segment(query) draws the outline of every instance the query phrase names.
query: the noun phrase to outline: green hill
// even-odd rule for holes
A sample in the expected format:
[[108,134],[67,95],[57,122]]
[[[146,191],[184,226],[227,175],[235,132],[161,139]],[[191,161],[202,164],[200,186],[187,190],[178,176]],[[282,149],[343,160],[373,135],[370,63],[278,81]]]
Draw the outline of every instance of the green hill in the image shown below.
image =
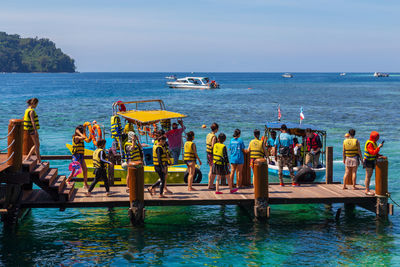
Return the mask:
[[60,72],[75,72],[75,67],[74,60],[62,52],[53,42],[48,39],[28,38],[22,38],[18,35],[9,35],[4,32],[0,32],[0,72],[53,72],[51,73]]

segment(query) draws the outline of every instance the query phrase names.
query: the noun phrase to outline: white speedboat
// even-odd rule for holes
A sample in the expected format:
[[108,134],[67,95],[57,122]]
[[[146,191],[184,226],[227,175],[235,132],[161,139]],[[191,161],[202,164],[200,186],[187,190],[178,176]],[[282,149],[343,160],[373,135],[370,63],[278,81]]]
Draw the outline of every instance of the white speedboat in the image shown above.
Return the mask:
[[339,74],[341,75],[339,76],[345,76],[347,74],[344,72]]
[[293,78],[293,75],[290,73],[286,73],[282,75],[282,77],[287,78]]
[[389,77],[389,74],[387,73],[375,72],[373,76],[376,77]]
[[219,88],[219,84],[213,80],[211,82],[209,78],[205,77],[186,77],[184,78],[179,78],[173,81],[168,81],[167,84],[170,88],[201,89],[212,89]]
[[178,78],[174,75],[169,75],[171,76],[167,76],[164,78],[172,80],[176,80]]

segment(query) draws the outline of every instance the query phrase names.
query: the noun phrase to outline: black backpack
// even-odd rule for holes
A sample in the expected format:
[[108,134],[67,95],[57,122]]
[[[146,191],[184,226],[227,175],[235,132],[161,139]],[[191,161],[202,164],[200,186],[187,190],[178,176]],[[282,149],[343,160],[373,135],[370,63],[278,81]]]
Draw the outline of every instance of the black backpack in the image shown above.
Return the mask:
[[286,157],[291,155],[291,152],[290,147],[286,146],[282,146],[282,145],[280,141],[280,135],[283,133],[279,134],[278,140],[279,144],[279,154],[282,156]]

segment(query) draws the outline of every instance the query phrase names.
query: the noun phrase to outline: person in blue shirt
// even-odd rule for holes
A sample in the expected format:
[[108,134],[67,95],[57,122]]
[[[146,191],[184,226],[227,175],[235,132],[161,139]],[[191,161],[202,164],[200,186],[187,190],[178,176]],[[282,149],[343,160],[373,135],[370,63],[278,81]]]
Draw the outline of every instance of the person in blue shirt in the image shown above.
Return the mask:
[[236,171],[236,178],[237,180],[236,187],[241,188],[242,186],[242,175],[244,160],[244,152],[245,146],[243,141],[240,137],[241,132],[239,129],[235,129],[234,133],[229,145],[230,155],[231,168],[232,168],[230,175],[230,181],[233,186],[233,181],[235,173]]
[[274,156],[275,154],[275,145],[276,135],[276,131],[271,131],[271,137],[267,140],[267,144],[268,158],[269,164],[275,164],[275,162],[271,160],[269,156]]
[[281,132],[278,136],[275,141],[275,158],[277,158],[278,164],[279,170],[278,168],[278,173],[281,186],[284,186],[283,177],[283,167],[286,166],[288,167],[292,181],[292,186],[298,186],[299,184],[294,182],[293,158],[294,157],[293,148],[293,141],[292,137],[288,132],[287,126],[283,123],[281,126]]

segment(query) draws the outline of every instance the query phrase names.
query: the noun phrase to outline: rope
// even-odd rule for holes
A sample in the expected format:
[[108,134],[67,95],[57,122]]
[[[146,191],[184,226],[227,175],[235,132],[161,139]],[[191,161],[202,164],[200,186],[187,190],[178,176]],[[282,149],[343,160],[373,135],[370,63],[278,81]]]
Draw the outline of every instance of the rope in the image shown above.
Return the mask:
[[11,135],[15,128],[15,124],[14,126],[8,134],[8,135],[4,137],[0,137],[0,140],[6,139],[7,137]]
[[1,150],[0,151],[1,152],[8,150],[8,148],[9,148],[14,144],[15,140],[16,139],[14,139],[9,146]]
[[390,193],[387,193],[387,195],[393,203],[399,207],[400,207],[400,205],[392,199]]
[[13,151],[9,158],[2,162],[0,162],[0,165],[2,165],[6,163],[13,157],[14,153],[14,151]]

